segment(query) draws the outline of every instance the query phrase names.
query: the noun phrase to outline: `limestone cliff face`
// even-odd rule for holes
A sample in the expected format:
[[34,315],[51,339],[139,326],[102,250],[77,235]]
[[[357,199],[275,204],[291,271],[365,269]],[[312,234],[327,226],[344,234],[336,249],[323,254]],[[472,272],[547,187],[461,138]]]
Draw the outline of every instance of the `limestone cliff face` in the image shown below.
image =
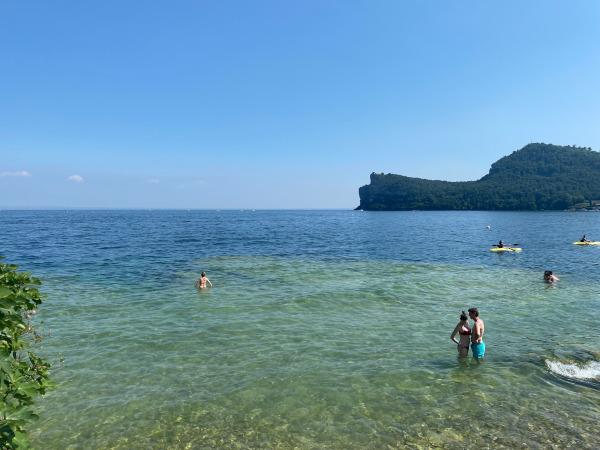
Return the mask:
[[600,154],[588,148],[568,147],[543,144],[530,144],[492,164],[489,173],[477,181],[459,182],[450,182],[407,177],[400,175],[371,173],[370,184],[359,188],[360,205],[355,209],[372,210],[556,210],[566,209],[580,203],[591,204],[593,200],[600,198]]

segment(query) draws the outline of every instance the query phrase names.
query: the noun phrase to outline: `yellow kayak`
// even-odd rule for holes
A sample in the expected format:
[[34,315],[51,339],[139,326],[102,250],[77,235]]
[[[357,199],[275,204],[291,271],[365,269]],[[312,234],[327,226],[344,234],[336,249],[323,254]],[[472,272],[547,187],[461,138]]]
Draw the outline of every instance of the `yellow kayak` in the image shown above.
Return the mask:
[[575,245],[600,245],[600,241],[595,241],[583,242],[580,241],[572,243]]
[[495,248],[489,250],[492,252],[519,252],[523,249],[519,248],[510,248],[505,247],[501,248]]

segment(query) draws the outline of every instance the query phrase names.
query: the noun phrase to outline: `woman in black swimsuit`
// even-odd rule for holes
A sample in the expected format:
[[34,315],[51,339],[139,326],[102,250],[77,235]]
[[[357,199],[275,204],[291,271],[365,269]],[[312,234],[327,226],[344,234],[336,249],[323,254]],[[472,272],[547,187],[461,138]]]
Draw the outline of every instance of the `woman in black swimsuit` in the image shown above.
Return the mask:
[[[460,322],[456,326],[453,331],[450,337],[452,341],[456,343],[459,356],[464,357],[468,356],[468,353],[470,344],[471,328],[468,322],[468,317],[464,310],[460,317]],[[455,337],[458,332],[461,340],[457,340]]]

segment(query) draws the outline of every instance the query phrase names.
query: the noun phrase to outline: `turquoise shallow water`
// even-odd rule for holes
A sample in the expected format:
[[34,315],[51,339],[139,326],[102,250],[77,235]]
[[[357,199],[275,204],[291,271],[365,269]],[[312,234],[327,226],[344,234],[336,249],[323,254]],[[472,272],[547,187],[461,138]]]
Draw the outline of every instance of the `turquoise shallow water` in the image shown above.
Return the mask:
[[[598,422],[600,415],[600,339],[598,335],[600,248],[571,245],[581,235],[600,236],[599,217],[593,213],[376,213],[341,211],[17,211],[2,211],[2,252],[7,260],[42,278],[48,296],[37,317],[51,334],[40,350],[50,357],[63,356],[66,362],[53,376],[59,387],[37,403],[41,420],[30,429],[37,448],[273,448],[492,447],[496,448],[599,447]],[[486,325],[486,359],[480,364],[471,358],[459,359],[449,336],[462,309],[478,306]],[[521,244],[522,254],[498,255],[487,251],[499,239]],[[199,292],[192,285],[203,269],[215,286]],[[554,270],[561,280],[553,286],[540,281],[545,268]]]

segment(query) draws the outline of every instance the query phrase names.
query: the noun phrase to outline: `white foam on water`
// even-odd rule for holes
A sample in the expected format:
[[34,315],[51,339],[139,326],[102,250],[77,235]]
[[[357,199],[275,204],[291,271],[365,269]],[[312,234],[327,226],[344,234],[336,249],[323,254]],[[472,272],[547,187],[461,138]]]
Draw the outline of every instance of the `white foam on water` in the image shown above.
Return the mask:
[[581,364],[570,363],[564,363],[557,361],[546,360],[545,363],[548,368],[553,372],[559,375],[569,378],[583,380],[600,379],[600,361],[592,361]]

